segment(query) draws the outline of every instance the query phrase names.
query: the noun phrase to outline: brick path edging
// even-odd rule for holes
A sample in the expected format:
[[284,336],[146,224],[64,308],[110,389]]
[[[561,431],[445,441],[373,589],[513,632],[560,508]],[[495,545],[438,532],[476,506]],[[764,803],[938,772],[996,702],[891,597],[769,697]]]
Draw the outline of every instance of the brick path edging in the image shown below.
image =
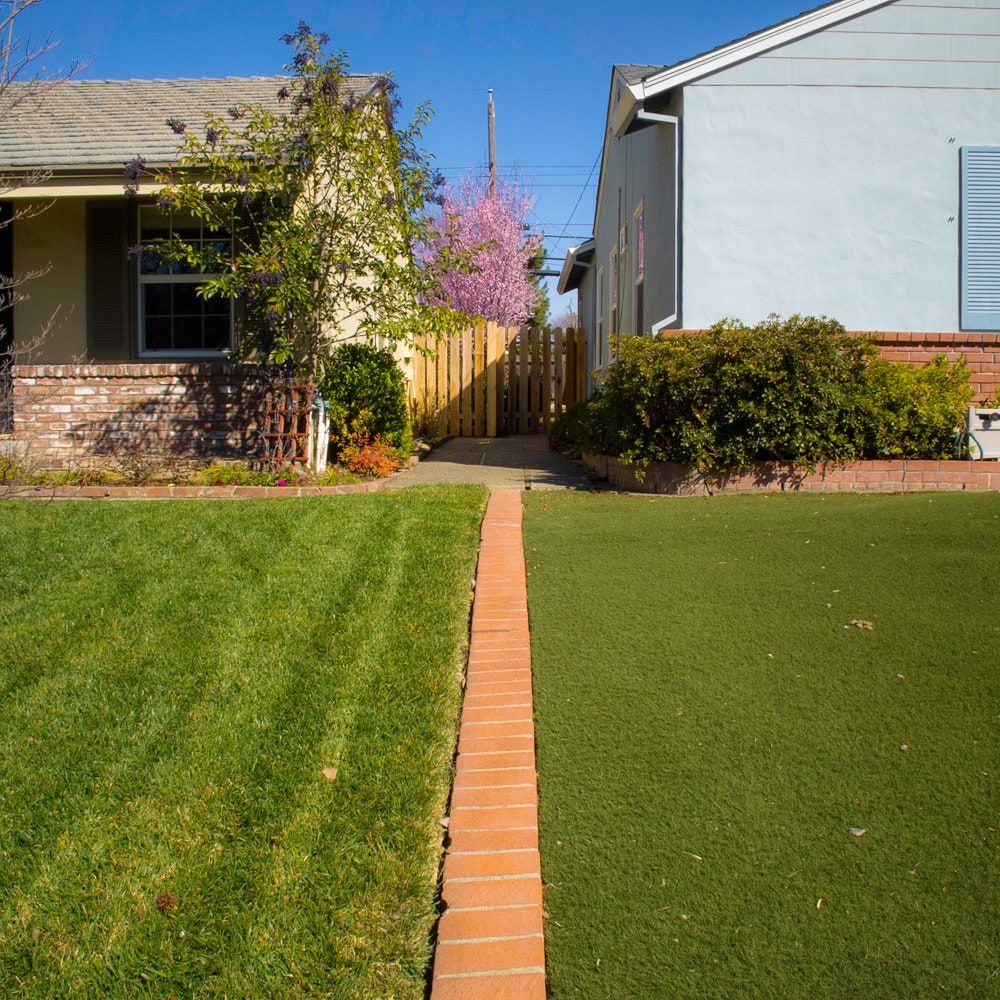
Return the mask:
[[446,908],[439,923],[430,1000],[544,1000],[546,992],[531,666],[520,491],[495,489],[491,494],[482,528],[465,697],[461,719],[441,897]]
[[131,486],[99,485],[92,486],[22,487],[13,486],[11,496],[18,499],[259,499],[273,499],[357,494],[378,492],[389,488],[400,474],[419,462],[420,456],[413,456],[399,471],[384,478],[367,482],[334,486],[297,486],[293,487],[228,485],[224,486],[191,486],[187,485]]

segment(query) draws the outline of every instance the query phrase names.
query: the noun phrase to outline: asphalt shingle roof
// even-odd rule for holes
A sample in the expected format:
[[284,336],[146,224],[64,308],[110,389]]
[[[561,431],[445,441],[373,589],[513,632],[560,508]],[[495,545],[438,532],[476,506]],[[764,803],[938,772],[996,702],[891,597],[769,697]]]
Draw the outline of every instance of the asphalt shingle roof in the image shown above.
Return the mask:
[[[276,94],[291,79],[283,76],[207,79],[95,80],[64,81],[47,88],[42,96],[12,103],[5,113],[0,110],[0,169],[22,169],[38,167],[117,166],[139,155],[152,165],[169,163],[176,157],[180,139],[165,122],[174,117],[194,128],[201,127],[206,113],[223,114],[233,105],[258,103],[278,109],[284,106]],[[351,75],[347,80],[356,95],[368,92],[379,78],[372,75]]]
[[631,64],[624,64],[618,63],[615,67],[629,86],[640,82],[646,77],[661,71],[667,67],[663,65]]

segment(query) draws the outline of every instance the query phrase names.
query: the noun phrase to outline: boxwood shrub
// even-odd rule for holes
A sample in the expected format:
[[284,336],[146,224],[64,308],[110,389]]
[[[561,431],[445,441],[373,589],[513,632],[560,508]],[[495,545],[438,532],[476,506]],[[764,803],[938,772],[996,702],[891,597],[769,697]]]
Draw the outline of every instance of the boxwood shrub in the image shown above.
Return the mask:
[[567,412],[553,427],[553,446],[563,451],[604,453],[638,465],[664,460],[693,465],[704,471],[744,469],[756,461],[779,461],[806,468],[867,458],[945,458],[953,455],[955,436],[972,396],[965,359],[950,363],[943,355],[921,369],[884,359],[869,338],[849,336],[840,324],[830,319],[794,316],[783,321],[775,316],[751,328],[726,320],[705,333],[663,338],[624,337],[617,340],[617,361],[605,372],[600,389],[591,400]]
[[320,389],[327,403],[330,418],[331,446],[335,454],[359,438],[378,439],[408,455],[412,443],[405,378],[392,352],[361,342],[340,344],[333,349],[327,363]]

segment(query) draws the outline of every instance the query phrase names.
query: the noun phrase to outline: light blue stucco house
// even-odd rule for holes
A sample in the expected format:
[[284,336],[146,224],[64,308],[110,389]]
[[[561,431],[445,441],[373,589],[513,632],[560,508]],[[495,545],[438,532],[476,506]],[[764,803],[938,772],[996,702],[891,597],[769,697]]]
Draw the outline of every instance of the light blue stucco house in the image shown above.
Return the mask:
[[578,289],[581,323],[588,329],[592,370],[608,363],[610,333],[702,329],[727,316],[753,323],[772,313],[828,315],[855,331],[1000,331],[1000,0],[838,0],[673,66],[617,65],[613,70],[593,238],[569,252],[560,279],[560,291]]

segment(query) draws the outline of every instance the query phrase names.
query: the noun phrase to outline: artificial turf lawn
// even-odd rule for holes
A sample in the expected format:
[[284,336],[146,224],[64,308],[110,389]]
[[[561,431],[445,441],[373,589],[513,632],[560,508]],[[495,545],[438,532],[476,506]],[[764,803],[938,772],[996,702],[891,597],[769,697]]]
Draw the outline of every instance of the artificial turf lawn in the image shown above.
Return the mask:
[[454,488],[302,501],[0,503],[0,997],[422,998],[434,912],[438,857],[456,728],[469,596],[485,490]]
[[[525,528],[534,661],[547,957],[554,998],[907,998],[1000,995],[1000,495],[715,498],[688,500],[530,493]],[[843,627],[851,619],[872,622],[873,631]]]

